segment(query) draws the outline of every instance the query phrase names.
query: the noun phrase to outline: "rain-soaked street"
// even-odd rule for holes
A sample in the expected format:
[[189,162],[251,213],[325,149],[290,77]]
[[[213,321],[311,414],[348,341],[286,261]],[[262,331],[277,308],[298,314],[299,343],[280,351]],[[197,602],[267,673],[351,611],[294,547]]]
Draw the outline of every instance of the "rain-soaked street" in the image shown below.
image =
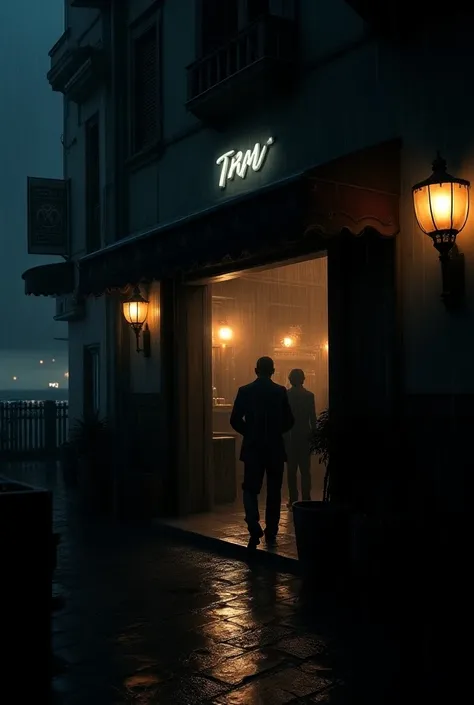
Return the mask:
[[303,593],[298,578],[205,553],[195,548],[165,541],[153,529],[99,525],[80,517],[68,505],[54,466],[25,465],[9,469],[5,474],[55,489],[55,527],[62,534],[54,590],[64,601],[53,617],[53,642],[56,672],[54,680],[55,703],[75,705],[121,705],[126,703],[184,705],[208,702],[223,705],[280,705],[306,702],[310,703],[378,705],[391,702],[397,680],[397,661],[380,630],[358,622],[351,610],[330,605],[327,599]]

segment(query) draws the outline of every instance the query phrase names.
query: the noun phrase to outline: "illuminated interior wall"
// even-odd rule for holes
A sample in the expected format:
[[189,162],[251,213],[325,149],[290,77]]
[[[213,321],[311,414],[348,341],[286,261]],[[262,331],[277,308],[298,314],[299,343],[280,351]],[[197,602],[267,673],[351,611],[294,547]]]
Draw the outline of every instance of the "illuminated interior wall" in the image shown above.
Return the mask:
[[214,432],[228,431],[227,416],[239,387],[253,380],[256,359],[267,354],[275,360],[275,381],[288,387],[288,374],[295,367],[303,369],[306,376],[306,387],[315,393],[317,410],[322,411],[328,405],[328,357],[327,258],[321,258],[258,272],[247,272],[237,278],[212,285],[213,329],[213,378]]
[[258,272],[247,272],[237,278],[212,285],[213,321],[213,374],[214,432],[227,431],[227,416],[238,388],[254,379],[255,362],[260,356],[267,355],[274,359],[276,372],[273,380],[288,387],[288,375],[292,368],[302,368],[306,376],[306,387],[315,393],[317,410],[321,411],[328,406],[328,327],[327,301],[327,257],[315,259]]
[[[212,365],[213,401],[213,435],[233,434],[229,421],[234,398],[239,387],[255,379],[255,363],[258,358],[265,355],[271,356],[275,363],[274,381],[289,387],[288,374],[294,368],[302,368],[306,376],[305,386],[315,394],[317,414],[328,406],[328,322],[327,299],[327,257],[316,259],[257,272],[253,271],[245,272],[239,277],[212,285],[213,330]],[[313,455],[311,465],[314,500],[322,497],[324,470]],[[241,438],[236,435],[236,487],[238,496],[241,487],[243,467],[239,460]],[[282,490],[285,498],[286,479]]]

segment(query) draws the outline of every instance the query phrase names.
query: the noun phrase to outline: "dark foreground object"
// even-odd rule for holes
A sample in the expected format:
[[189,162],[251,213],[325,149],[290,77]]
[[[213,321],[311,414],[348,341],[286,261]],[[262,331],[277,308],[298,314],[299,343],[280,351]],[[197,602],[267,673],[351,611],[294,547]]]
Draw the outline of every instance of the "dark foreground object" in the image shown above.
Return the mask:
[[322,589],[329,589],[334,588],[348,577],[350,558],[350,537],[351,515],[347,509],[326,502],[316,501],[300,501],[293,504],[294,524],[298,554],[302,575],[308,580],[316,582]]
[[53,541],[52,530],[52,497],[49,491],[34,488],[0,477],[0,600],[2,615],[0,635],[1,647],[0,675],[19,688],[21,702],[38,702],[50,693],[51,632],[51,598]]

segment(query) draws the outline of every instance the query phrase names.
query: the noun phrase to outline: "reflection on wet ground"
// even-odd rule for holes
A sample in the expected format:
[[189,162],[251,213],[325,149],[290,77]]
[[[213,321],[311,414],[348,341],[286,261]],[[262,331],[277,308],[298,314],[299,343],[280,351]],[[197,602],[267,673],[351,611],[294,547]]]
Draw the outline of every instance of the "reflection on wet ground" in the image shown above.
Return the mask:
[[54,679],[55,702],[73,705],[123,705],[127,703],[174,705],[209,703],[216,705],[278,705],[304,703],[380,705],[391,702],[397,681],[398,658],[395,647],[378,627],[360,622],[349,608],[334,607],[329,599],[304,591],[298,578],[274,572],[261,566],[250,566],[161,539],[149,529],[96,524],[80,518],[70,505],[55,466],[28,465],[4,470],[5,474],[34,484],[53,488],[55,495],[55,525],[62,535],[54,590],[64,597],[64,607],[53,614],[53,645],[58,671]]
[[[245,522],[241,501],[234,504],[220,507],[214,511],[203,514],[193,515],[184,518],[165,520],[160,523],[229,543],[243,546],[247,545],[249,537]],[[285,505],[282,505],[280,526],[276,544],[267,546],[263,540],[259,547],[260,551],[275,553],[289,559],[297,560],[297,553],[292,514]],[[260,506],[261,515],[264,516],[264,499],[261,499]],[[265,526],[264,520],[261,526]]]
[[[211,512],[193,515],[184,518],[162,520],[158,523],[178,529],[239,546],[246,546],[249,538],[244,518],[243,505],[240,487],[242,480],[242,473],[241,468],[235,503],[218,506]],[[287,503],[286,474],[285,476],[282,491],[281,517],[278,537],[276,543],[268,546],[262,541],[259,547],[259,551],[269,552],[281,556],[290,561],[297,561],[297,551],[292,512],[288,510]],[[324,479],[324,466],[320,465],[316,457],[312,457],[312,498],[317,500],[322,498],[322,490]],[[264,526],[266,492],[264,485],[259,500],[259,504],[262,526]],[[238,468],[243,464],[239,463]]]

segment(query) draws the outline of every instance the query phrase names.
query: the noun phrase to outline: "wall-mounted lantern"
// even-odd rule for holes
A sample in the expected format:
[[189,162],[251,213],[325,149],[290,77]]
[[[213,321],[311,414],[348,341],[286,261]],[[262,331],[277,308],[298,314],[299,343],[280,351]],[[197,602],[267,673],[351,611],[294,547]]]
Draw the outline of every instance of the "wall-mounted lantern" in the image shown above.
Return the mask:
[[414,185],[412,189],[415,214],[420,229],[432,239],[434,247],[438,251],[442,269],[443,285],[442,299],[447,303],[456,295],[457,299],[462,293],[460,289],[461,275],[456,282],[453,278],[454,273],[451,256],[458,233],[462,231],[466,224],[469,213],[469,199],[470,181],[449,175],[446,168],[446,161],[438,154],[432,165],[433,172],[427,179]]
[[[143,352],[144,357],[150,357],[151,351],[150,331],[146,322],[148,313],[149,301],[141,295],[139,287],[135,286],[132,296],[123,302],[122,306],[124,318],[134,332],[136,339],[136,352]],[[140,333],[143,327],[143,346],[141,349],[139,344],[140,340]]]

